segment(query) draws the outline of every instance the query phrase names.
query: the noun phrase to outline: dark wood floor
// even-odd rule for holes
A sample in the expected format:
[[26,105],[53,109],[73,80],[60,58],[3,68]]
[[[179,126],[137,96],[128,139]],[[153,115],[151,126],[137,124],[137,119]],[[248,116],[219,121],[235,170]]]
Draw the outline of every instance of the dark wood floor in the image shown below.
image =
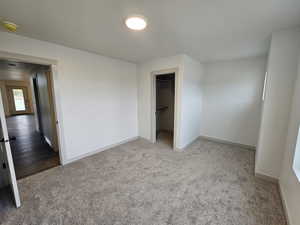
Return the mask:
[[34,115],[19,115],[17,116],[8,117],[7,120],[8,132],[10,137],[15,136],[17,140],[12,140],[10,141],[17,179],[25,177],[42,171],[59,165],[59,157],[58,153],[53,151],[52,149],[41,135],[36,131],[35,124]]

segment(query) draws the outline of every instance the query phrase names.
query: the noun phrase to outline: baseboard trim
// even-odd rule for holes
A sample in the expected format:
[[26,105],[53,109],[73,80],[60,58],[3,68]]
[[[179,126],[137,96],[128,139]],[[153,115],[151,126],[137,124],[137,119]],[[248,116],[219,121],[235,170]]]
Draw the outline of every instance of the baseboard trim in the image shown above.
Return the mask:
[[139,137],[137,135],[136,137],[125,139],[121,141],[114,144],[109,145],[98,149],[94,151],[77,156],[70,159],[67,159],[64,163],[64,165],[66,165],[68,164],[79,160],[96,154],[106,150],[108,150],[110,149],[126,143],[139,139]]
[[191,141],[191,142],[185,145],[185,146],[181,148],[177,148],[174,150],[181,152],[188,148],[196,141],[201,137],[199,136],[195,138]]
[[202,135],[198,137],[201,139],[202,139],[206,140],[220,143],[224,144],[228,144],[234,146],[244,148],[246,149],[255,151],[256,149],[256,147],[254,146],[242,144],[229,141],[216,138],[213,137],[203,136]]
[[262,179],[266,181],[273,182],[271,183],[279,184],[279,180],[278,179],[264,174],[255,172],[255,177]]
[[278,186],[280,197],[282,204],[284,212],[285,217],[288,225],[292,225],[289,218],[288,208],[286,202],[284,195],[285,196],[280,183],[279,179],[263,174],[259,173],[255,173],[255,176],[259,178],[267,181],[270,182],[277,184]]
[[287,223],[287,225],[292,225],[291,221],[290,220],[289,213],[287,212],[289,212],[286,201],[284,196],[285,196],[281,185],[279,181],[278,185],[279,183],[279,190],[282,203],[284,211],[285,216]]

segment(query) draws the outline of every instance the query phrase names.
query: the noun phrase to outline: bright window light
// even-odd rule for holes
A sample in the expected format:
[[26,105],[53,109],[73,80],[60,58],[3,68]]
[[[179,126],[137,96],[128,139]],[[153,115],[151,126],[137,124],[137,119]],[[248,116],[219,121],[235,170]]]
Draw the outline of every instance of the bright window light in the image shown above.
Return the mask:
[[23,91],[22,89],[12,89],[14,101],[15,106],[15,110],[18,111],[25,111],[26,109],[24,96]]
[[146,19],[140,16],[134,16],[132,17],[127,18],[125,22],[127,27],[130,29],[135,30],[142,30],[146,28],[147,24],[146,20],[144,20]]

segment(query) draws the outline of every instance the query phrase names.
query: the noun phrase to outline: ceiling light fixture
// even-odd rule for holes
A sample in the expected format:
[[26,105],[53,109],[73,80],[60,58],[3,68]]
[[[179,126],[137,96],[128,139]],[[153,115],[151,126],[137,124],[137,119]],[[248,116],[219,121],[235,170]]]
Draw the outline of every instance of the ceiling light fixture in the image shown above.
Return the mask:
[[4,28],[11,32],[16,32],[16,31],[18,27],[18,25],[12,22],[8,21],[2,21],[2,24]]
[[147,24],[146,19],[142,16],[130,16],[132,17],[128,17],[125,22],[126,26],[130,29],[140,31],[140,30],[144,30],[146,28]]

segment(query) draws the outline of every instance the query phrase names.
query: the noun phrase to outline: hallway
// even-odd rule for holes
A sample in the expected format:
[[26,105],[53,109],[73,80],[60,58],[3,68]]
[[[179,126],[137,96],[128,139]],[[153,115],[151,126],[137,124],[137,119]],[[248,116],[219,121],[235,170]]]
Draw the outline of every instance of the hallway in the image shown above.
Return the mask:
[[10,137],[16,137],[16,139],[10,141],[17,179],[19,179],[39,172],[59,165],[59,157],[58,153],[53,151],[52,149],[41,135],[36,131],[35,126],[35,121],[33,115],[19,115],[17,116],[8,117],[7,120],[8,132]]

